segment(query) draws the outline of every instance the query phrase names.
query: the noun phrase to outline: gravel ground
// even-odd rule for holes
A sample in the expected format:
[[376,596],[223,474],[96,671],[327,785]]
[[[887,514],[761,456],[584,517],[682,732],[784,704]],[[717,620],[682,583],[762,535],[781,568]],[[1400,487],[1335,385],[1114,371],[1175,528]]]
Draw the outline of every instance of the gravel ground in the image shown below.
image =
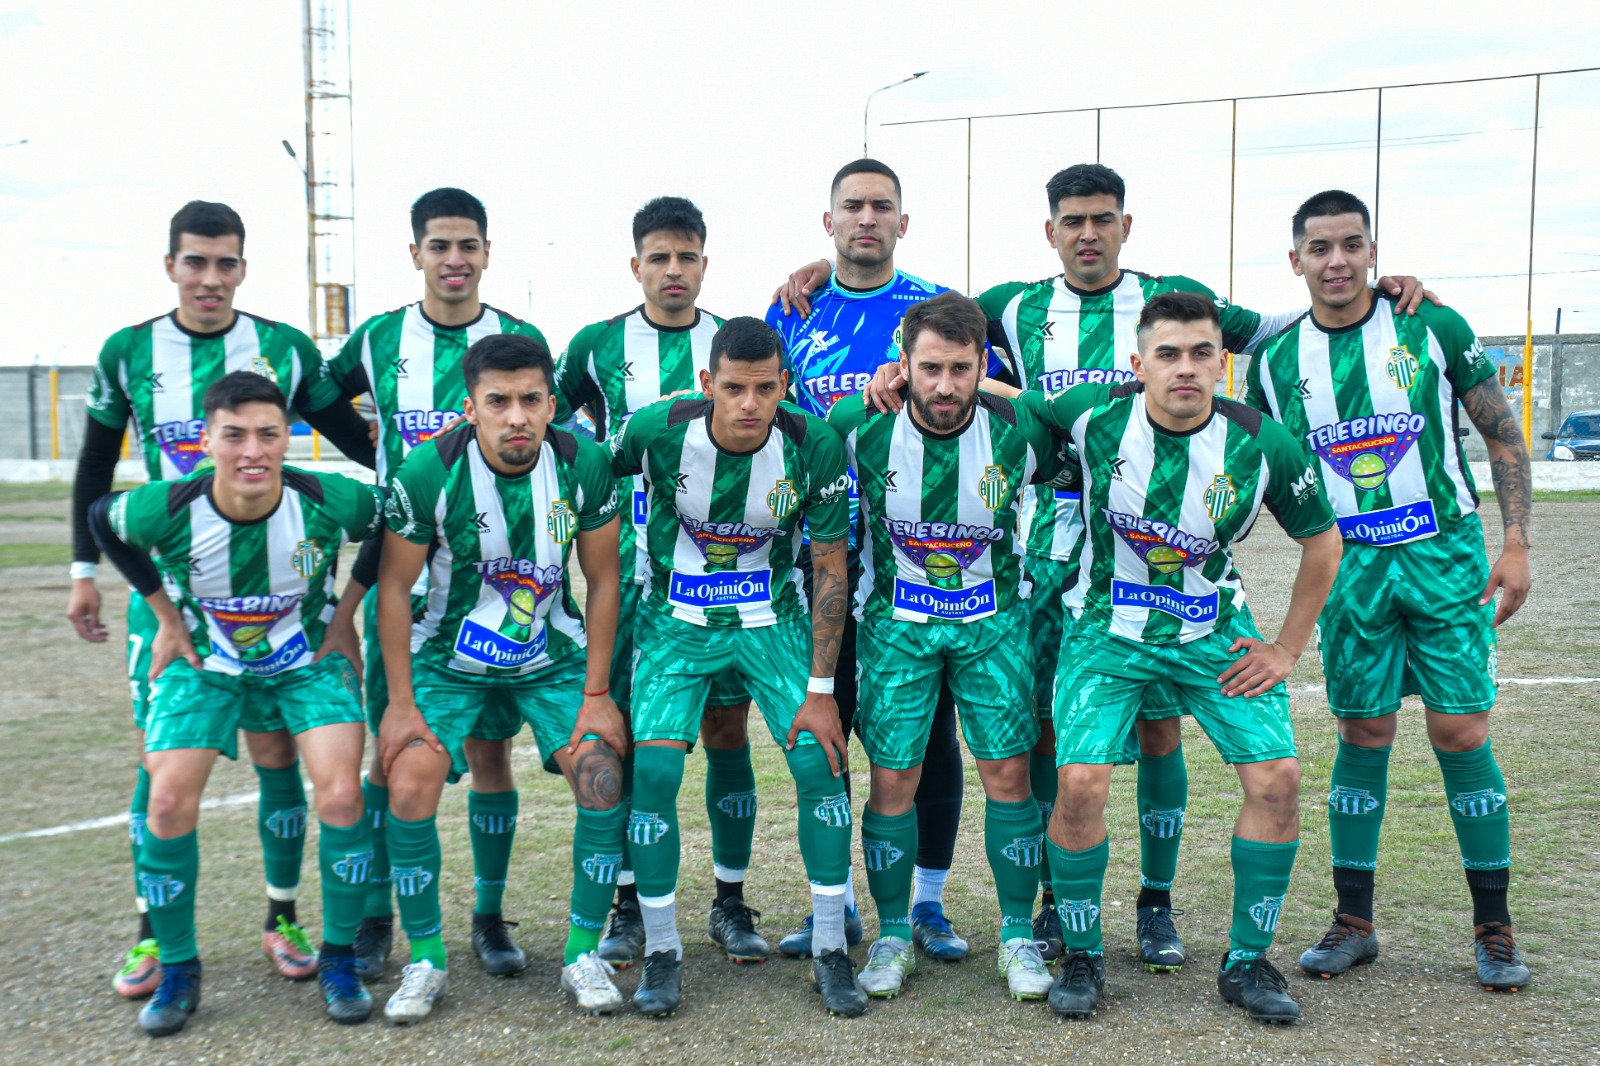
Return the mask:
[[[968,814],[947,900],[974,950],[963,965],[922,964],[903,996],[854,1021],[825,1017],[809,987],[809,967],[780,957],[754,968],[728,965],[700,935],[711,890],[707,839],[695,763],[684,791],[686,845],[681,910],[687,945],[685,1010],[671,1020],[576,1017],[558,991],[570,801],[558,782],[539,775],[531,741],[517,749],[523,816],[507,905],[531,964],[520,980],[495,981],[480,974],[464,943],[471,884],[461,788],[448,791],[443,814],[447,932],[456,948],[451,995],[422,1028],[336,1027],[322,1019],[314,987],[275,978],[255,947],[262,899],[253,802],[220,806],[202,817],[201,939],[207,966],[203,1007],[179,1038],[146,1040],[107,983],[132,932],[125,833],[119,826],[0,843],[0,941],[12,962],[0,975],[0,1053],[6,1063],[508,1062],[765,1063],[912,1061],[999,1063],[1059,1060],[1266,1063],[1600,1063],[1600,992],[1585,950],[1600,934],[1600,818],[1592,788],[1600,762],[1592,685],[1503,686],[1494,734],[1512,794],[1516,857],[1512,907],[1537,983],[1519,995],[1487,996],[1472,983],[1469,910],[1435,768],[1415,711],[1408,713],[1397,749],[1379,898],[1383,958],[1374,966],[1331,983],[1290,975],[1305,1018],[1292,1029],[1263,1029],[1219,1001],[1213,978],[1228,924],[1227,843],[1238,787],[1191,722],[1186,748],[1194,784],[1176,900],[1193,961],[1178,977],[1144,975],[1133,963],[1132,902],[1137,880],[1132,773],[1118,773],[1112,800],[1113,862],[1107,890],[1108,1000],[1092,1022],[1057,1022],[1042,1005],[1008,1001],[994,969],[996,931],[981,838],[981,792],[969,761]],[[0,671],[0,836],[117,813],[125,807],[132,767],[120,644],[82,645],[61,619],[67,584],[58,567],[0,569],[0,633],[13,649]],[[1502,634],[1503,677],[1595,676],[1600,584],[1592,538],[1600,503],[1539,505],[1534,599]],[[1283,968],[1325,928],[1328,904],[1326,824],[1321,805],[1334,746],[1315,657],[1307,657],[1291,682],[1305,774],[1303,845],[1274,956]],[[776,748],[756,738],[762,802],[750,896],[774,941],[806,908],[793,835],[794,804]],[[1261,625],[1270,633],[1283,612],[1295,551],[1268,521],[1240,554]],[[65,541],[64,504],[0,503],[0,529],[33,542]],[[247,765],[219,764],[208,794],[217,799],[251,792],[256,782]],[[314,862],[308,862],[301,916],[316,926]],[[108,618],[120,622],[125,595],[107,581]],[[636,982],[633,970],[618,978],[626,995]],[[374,987],[381,1004],[393,979]]]

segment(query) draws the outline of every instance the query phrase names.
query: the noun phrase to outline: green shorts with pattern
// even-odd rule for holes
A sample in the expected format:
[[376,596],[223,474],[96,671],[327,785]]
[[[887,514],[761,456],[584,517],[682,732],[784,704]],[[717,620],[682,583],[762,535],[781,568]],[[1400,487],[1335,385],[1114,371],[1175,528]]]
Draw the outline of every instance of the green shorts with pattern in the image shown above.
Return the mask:
[[531,727],[546,771],[561,773],[554,754],[569,743],[583,700],[586,660],[581,654],[559,661],[532,676],[488,677],[461,672],[421,660],[413,661],[413,684],[415,701],[426,723],[449,752],[455,776],[468,772],[463,745],[490,703],[510,709],[517,715],[518,730],[525,721]]
[[1318,641],[1331,713],[1344,718],[1377,717],[1397,712],[1405,695],[1420,695],[1426,708],[1443,713],[1476,713],[1491,709],[1496,699],[1497,644],[1492,604],[1478,605],[1489,577],[1481,520],[1472,513],[1432,538],[1387,548],[1346,541],[1337,578],[1319,620]]
[[[1030,554],[1025,557],[1027,574],[1033,586],[1029,602],[1030,645],[1033,665],[1033,695],[1035,711],[1041,720],[1053,721],[1054,684],[1061,657],[1074,621],[1065,608],[1064,596],[1070,585],[1069,576],[1076,573],[1065,562]],[[1147,688],[1145,705],[1140,707],[1139,719],[1152,720],[1179,717],[1184,713],[1183,703],[1172,686],[1163,683]],[[1138,754],[1136,737],[1132,758],[1136,760]]]
[[1287,692],[1282,682],[1260,696],[1249,698],[1224,696],[1217,679],[1241,654],[1228,651],[1237,637],[1261,638],[1247,609],[1226,618],[1212,633],[1183,644],[1147,645],[1116,636],[1099,627],[1083,624],[1074,627],[1055,688],[1055,720],[1058,765],[1123,762],[1128,732],[1152,684],[1165,680],[1175,688],[1185,712],[1193,715],[1227,763],[1249,763],[1296,756]]
[[148,719],[151,683],[148,678],[151,662],[151,645],[159,627],[159,622],[143,596],[130,587],[127,614],[127,649],[128,675],[134,727],[142,731],[146,729]]
[[[363,646],[365,662],[365,706],[367,725],[373,736],[377,735],[388,700],[388,689],[376,617],[377,591],[375,587],[368,591],[363,604]],[[467,736],[486,741],[501,741],[513,738],[521,731],[523,722],[515,707],[497,697],[486,701],[479,719],[472,726]]]
[[[635,621],[636,649],[631,723],[634,741],[673,740],[693,744],[699,733],[702,714],[723,675],[729,674],[754,697],[773,739],[782,747],[805,696],[811,661],[811,619],[800,618],[752,628],[697,626],[646,604],[639,608]],[[810,732],[801,732],[798,744],[816,743]]]
[[[643,585],[624,581],[621,596],[618,623],[610,676],[611,695],[625,715],[631,711],[636,644],[634,631]],[[747,703],[751,698],[748,686],[736,671],[728,670],[714,678],[707,698],[707,707],[734,706]]]
[[964,737],[973,757],[990,761],[1026,754],[1039,739],[1039,723],[1029,704],[1027,605],[1025,600],[986,618],[960,623],[917,623],[867,615],[859,623],[857,642],[858,703],[855,724],[871,764],[891,769],[906,769],[920,765],[925,757],[941,681],[947,681],[955,700]]
[[[343,655],[335,653],[320,661],[267,677],[225,674],[195,669],[182,660],[170,664],[152,687],[145,736],[145,750],[216,749],[231,759],[237,759],[237,735],[240,727],[260,731],[284,728],[295,735],[323,725],[363,722],[360,691],[353,666]],[[263,729],[246,726],[246,720],[267,728]]]

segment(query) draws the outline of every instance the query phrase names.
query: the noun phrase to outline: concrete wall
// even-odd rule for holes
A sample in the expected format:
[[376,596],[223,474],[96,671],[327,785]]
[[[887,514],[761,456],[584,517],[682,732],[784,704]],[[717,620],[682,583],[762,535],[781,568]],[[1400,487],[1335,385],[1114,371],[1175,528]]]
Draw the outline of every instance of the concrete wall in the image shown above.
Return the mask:
[[[50,396],[49,367],[0,367],[0,459],[51,459],[51,446],[49,410]],[[62,458],[76,458],[86,416],[85,398],[92,373],[91,366],[62,367],[59,372],[59,433]],[[30,379],[33,387],[31,451],[30,446]]]

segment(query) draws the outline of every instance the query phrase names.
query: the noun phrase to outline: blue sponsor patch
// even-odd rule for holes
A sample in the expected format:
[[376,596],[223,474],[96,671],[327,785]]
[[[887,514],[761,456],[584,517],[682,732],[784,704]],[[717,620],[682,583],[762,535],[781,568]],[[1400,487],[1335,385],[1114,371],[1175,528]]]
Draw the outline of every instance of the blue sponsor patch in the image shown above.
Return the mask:
[[1081,501],[1081,492],[1061,490],[1054,490],[1054,496],[1056,500],[1076,504]]
[[461,623],[454,651],[461,657],[496,668],[513,669],[527,665],[542,656],[547,646],[547,632],[542,624],[528,642],[521,642],[478,623],[469,617]]
[[1112,580],[1112,602],[1114,607],[1144,608],[1163,612],[1191,623],[1199,624],[1213,622],[1217,619],[1219,611],[1219,596],[1216,591],[1203,595],[1192,595],[1166,586],[1148,585],[1119,580]]
[[671,572],[667,600],[680,605],[700,608],[727,607],[749,604],[769,603],[771,599],[771,569],[754,571],[728,571],[697,575]]
[[1434,506],[1430,499],[1418,502],[1336,519],[1343,539],[1374,545],[1396,545],[1435,536],[1439,531]]
[[240,659],[228,654],[221,642],[213,640],[213,653],[236,666],[244,673],[254,676],[271,676],[288,669],[309,653],[308,644],[304,632],[298,632],[281,647],[264,658],[249,660]]
[[646,491],[636,489],[633,493],[633,521],[636,526],[643,526],[647,524],[648,518],[648,495]]
[[991,615],[996,611],[996,598],[993,580],[986,580],[970,587],[955,589],[944,589],[896,578],[894,582],[893,607],[897,610],[945,620],[965,620]]

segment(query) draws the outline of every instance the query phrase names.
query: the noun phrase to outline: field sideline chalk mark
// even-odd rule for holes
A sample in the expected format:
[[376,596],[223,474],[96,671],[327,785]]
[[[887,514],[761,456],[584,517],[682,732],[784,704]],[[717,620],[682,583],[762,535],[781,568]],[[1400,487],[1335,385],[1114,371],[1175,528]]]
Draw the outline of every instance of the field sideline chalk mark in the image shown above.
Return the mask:
[[[114,815],[0,836],[0,844],[22,839],[48,837],[126,824],[129,818],[129,813],[125,811]],[[1557,676],[1541,678],[1499,678],[1499,684],[1525,686],[1564,684],[1600,684],[1600,677]],[[246,804],[257,800],[260,793],[254,791],[238,793],[220,798],[202,800],[201,810]],[[1294,692],[1308,693],[1325,691],[1322,685],[1302,685],[1295,687]],[[308,793],[312,787],[308,781],[306,786]]]

